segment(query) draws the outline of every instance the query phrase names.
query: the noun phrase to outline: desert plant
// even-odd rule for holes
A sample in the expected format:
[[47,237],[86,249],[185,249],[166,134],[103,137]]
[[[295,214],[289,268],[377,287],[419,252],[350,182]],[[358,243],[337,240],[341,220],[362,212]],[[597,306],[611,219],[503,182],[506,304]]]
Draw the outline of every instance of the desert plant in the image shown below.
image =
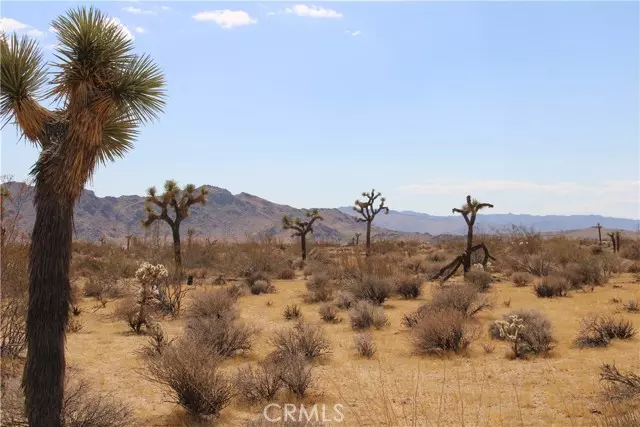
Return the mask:
[[492,277],[490,273],[485,271],[480,268],[476,268],[474,267],[466,274],[465,278],[465,282],[475,287],[479,290],[483,292],[487,291],[489,289],[492,282]]
[[314,273],[306,282],[306,286],[308,293],[305,300],[312,303],[321,302],[325,302],[331,300],[334,290],[334,285],[327,274],[321,273]]
[[284,310],[283,313],[283,317],[287,320],[292,320],[301,318],[302,314],[299,306],[295,304],[291,305],[287,305]]
[[231,319],[224,317],[200,317],[189,319],[185,327],[185,338],[197,343],[200,348],[203,348],[221,357],[226,358],[231,357],[240,351],[247,351],[251,349],[257,330],[238,319]]
[[623,373],[619,371],[615,365],[603,364],[600,368],[600,381],[607,381],[611,386],[608,391],[608,397],[611,399],[624,399],[634,397],[640,394],[640,375],[631,372]]
[[236,306],[237,295],[228,289],[217,289],[213,291],[200,291],[193,295],[193,300],[189,308],[188,313],[189,317],[199,317],[222,318],[233,320],[237,318],[238,314]]
[[280,379],[289,391],[293,393],[300,398],[305,396],[307,389],[313,385],[314,381],[312,372],[313,368],[309,363],[306,357],[301,353],[290,354],[286,356],[278,352],[276,352],[266,359],[272,362],[270,363],[275,363],[280,373]]
[[558,296],[566,296],[570,285],[569,284],[566,278],[559,275],[552,275],[541,278],[534,286],[533,289],[536,296],[543,298],[550,298]]
[[16,296],[11,298],[3,297],[0,301],[0,356],[5,357],[16,357],[22,354],[27,345],[26,337],[25,322],[28,307],[26,296]]
[[468,321],[468,317],[458,310],[446,310],[432,310],[426,311],[421,319],[411,330],[411,342],[416,353],[424,355],[432,354],[441,355],[448,352],[459,353],[463,352],[478,335],[475,327]]
[[403,298],[408,299],[413,299],[418,298],[421,294],[422,281],[420,277],[416,276],[401,275],[394,278],[395,283],[394,285],[395,289]]
[[374,305],[367,301],[360,300],[350,309],[349,313],[350,323],[352,328],[357,330],[366,329],[373,327],[379,329],[389,325],[389,322],[382,308]]
[[159,355],[148,358],[146,368],[141,374],[148,380],[165,386],[172,401],[186,409],[191,414],[198,417],[218,415],[221,410],[229,404],[234,394],[233,383],[220,373],[218,368],[220,360],[204,348],[200,347],[197,342],[181,339],[170,346]]
[[258,363],[255,371],[250,365],[243,368],[238,369],[235,379],[235,386],[238,394],[241,399],[246,402],[252,404],[264,401],[271,401],[282,386],[282,374],[280,366],[269,360]]
[[347,310],[351,308],[356,302],[356,298],[351,292],[342,290],[343,291],[338,291],[334,298],[333,302],[337,308]]
[[[369,256],[371,252],[371,226],[373,221],[378,214],[383,211],[387,215],[389,212],[389,208],[385,205],[386,199],[382,197],[380,192],[376,193],[374,188],[370,193],[363,191],[362,196],[367,199],[365,201],[355,200],[353,210],[358,213],[362,217],[356,217],[357,222],[366,222],[366,256]],[[375,202],[380,197],[380,202],[378,208],[374,207]]]
[[354,343],[356,350],[360,356],[370,358],[374,356],[376,349],[372,339],[372,335],[369,333],[359,333],[354,336]]
[[256,295],[271,293],[275,293],[276,289],[274,285],[267,281],[263,280],[256,280],[249,288],[251,294]]
[[520,344],[519,340],[520,338],[520,331],[525,327],[523,323],[523,319],[518,317],[517,315],[511,315],[509,321],[501,320],[496,320],[495,325],[499,328],[500,337],[509,341],[512,343],[512,349],[515,358],[519,358],[521,356],[519,352]]
[[149,337],[147,343],[142,348],[139,353],[145,356],[153,357],[162,354],[164,350],[168,348],[175,339],[169,340],[165,332],[159,323],[156,323],[150,328],[149,333]]
[[484,243],[473,246],[473,230],[478,212],[485,207],[491,208],[495,207],[488,203],[482,203],[477,200],[473,199],[468,195],[465,203],[460,209],[456,208],[452,209],[452,213],[460,213],[463,217],[468,228],[467,233],[466,247],[465,251],[451,262],[440,269],[437,274],[431,277],[431,281],[440,278],[443,283],[450,278],[458,269],[462,264],[465,277],[471,271],[471,258],[474,252],[481,249],[484,251],[484,257],[482,261],[482,266],[486,269],[487,263],[489,259],[496,260],[490,254],[488,249]]
[[338,310],[336,306],[332,303],[323,303],[320,307],[318,311],[323,321],[330,323],[339,323],[342,319],[338,315]]
[[294,230],[292,237],[299,237],[301,246],[301,255],[303,262],[306,260],[307,256],[306,237],[308,233],[313,233],[313,225],[315,221],[323,221],[322,217],[317,209],[313,209],[305,213],[305,220],[298,218],[293,219],[286,215],[282,217],[282,230]]
[[[61,425],[65,363],[64,352],[65,327],[68,317],[69,274],[73,231],[73,209],[96,165],[123,156],[133,145],[139,125],[157,117],[164,107],[164,77],[159,69],[148,56],[133,55],[133,42],[114,21],[94,8],[79,7],[54,20],[52,26],[58,38],[56,70],[49,71],[37,43],[26,36],[20,38],[16,35],[0,37],[1,72],[3,83],[0,93],[0,117],[18,127],[22,136],[40,149],[39,157],[32,170],[34,176],[36,221],[32,233],[29,265],[30,277],[29,310],[27,316],[27,332],[28,350],[24,379],[28,420],[31,425]],[[39,102],[43,97],[48,74],[52,74],[51,87],[47,94],[62,102],[55,110],[46,109]]]
[[142,333],[142,327],[144,326],[148,329],[154,324],[147,305],[144,301],[150,299],[140,295],[138,299],[132,296],[130,296],[120,301],[116,307],[114,313],[115,318],[125,321],[136,335]]
[[[502,321],[509,323],[514,315],[521,320],[522,327],[518,333],[517,347],[514,353],[519,357],[524,357],[530,354],[536,355],[549,353],[553,349],[555,341],[553,334],[552,326],[548,318],[542,313],[536,310],[516,310],[507,314],[502,317]],[[500,331],[500,326],[495,322],[489,325],[489,335],[494,339],[504,340],[508,338],[502,335]]]
[[634,313],[640,312],[640,302],[636,299],[631,299],[627,302],[629,303],[624,304],[625,309],[629,312]]
[[574,341],[575,345],[579,347],[604,347],[608,346],[611,340],[616,338],[621,339],[630,339],[634,337],[636,332],[631,321],[622,318],[618,318],[608,315],[589,315],[581,320],[581,327]]
[[518,287],[522,287],[526,286],[532,282],[533,281],[533,277],[530,273],[526,272],[514,272],[511,276],[511,280],[517,288]]
[[[199,190],[198,194],[194,184],[187,184],[182,190],[175,180],[167,180],[164,185],[164,194],[158,195],[155,187],[150,187],[147,192],[148,194],[146,199],[145,210],[147,216],[143,221],[143,227],[149,227],[156,221],[163,221],[168,224],[172,232],[174,253],[174,258],[176,269],[176,276],[177,280],[182,280],[182,259],[180,233],[180,226],[183,220],[188,217],[190,207],[195,204],[206,204],[207,189],[203,186]],[[171,208],[173,211],[173,218],[169,213]],[[160,210],[159,212],[155,210],[154,206]]]
[[347,284],[347,290],[356,297],[356,299],[369,301],[375,304],[381,305],[389,297],[393,290],[393,285],[389,279],[372,274],[365,274],[357,278],[350,280]]
[[300,320],[291,328],[281,329],[276,331],[269,341],[275,348],[275,353],[285,358],[294,356],[299,354],[310,360],[331,354],[331,349],[329,340],[325,337],[324,332],[320,324],[311,323]]
[[295,272],[292,268],[288,267],[285,267],[278,271],[277,278],[281,280],[290,280],[295,278]]
[[477,287],[465,284],[457,284],[452,286],[438,289],[433,295],[429,305],[432,310],[450,309],[459,311],[464,315],[470,317],[485,309],[489,308],[490,304],[485,296],[480,293]]

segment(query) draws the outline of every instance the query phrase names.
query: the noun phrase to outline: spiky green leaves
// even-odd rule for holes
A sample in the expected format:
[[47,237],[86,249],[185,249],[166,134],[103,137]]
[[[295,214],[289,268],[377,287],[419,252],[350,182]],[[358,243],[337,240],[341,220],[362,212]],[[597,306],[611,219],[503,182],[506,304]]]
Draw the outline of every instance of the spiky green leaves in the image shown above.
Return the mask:
[[47,112],[38,102],[42,96],[42,91],[46,82],[46,73],[45,66],[42,60],[42,53],[37,43],[25,36],[20,38],[15,34],[10,35],[0,34],[0,116],[5,123],[12,120],[17,122],[25,136],[34,143],[38,143],[44,128],[44,123],[47,117]]
[[381,196],[381,192],[376,192],[373,188],[370,193],[364,191],[362,194],[367,200],[363,201],[355,200],[353,210],[359,213],[363,218],[356,218],[356,221],[361,222],[372,222],[376,215],[382,211],[384,211],[387,215],[389,212],[389,208],[385,206],[386,199],[384,197],[380,198],[379,206],[375,209],[374,205],[375,201]]
[[[196,187],[192,184],[187,184],[182,190],[175,180],[167,180],[164,185],[164,193],[158,196],[155,187],[148,188],[148,196],[146,200],[145,210],[148,214],[148,218],[143,220],[143,224],[150,225],[156,220],[161,219],[167,222],[172,227],[175,225],[179,227],[180,222],[189,215],[189,207],[195,204],[205,204],[207,191],[204,186],[200,188],[199,194],[196,194]],[[168,210],[172,208],[175,214],[173,220],[169,215]],[[160,213],[155,212],[153,206],[159,207],[161,211]]]

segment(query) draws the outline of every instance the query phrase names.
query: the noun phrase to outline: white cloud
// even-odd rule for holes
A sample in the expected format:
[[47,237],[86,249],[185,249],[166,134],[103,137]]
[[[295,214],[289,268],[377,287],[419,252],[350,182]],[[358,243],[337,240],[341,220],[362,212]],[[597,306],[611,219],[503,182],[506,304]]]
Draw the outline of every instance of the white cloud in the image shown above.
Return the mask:
[[275,16],[276,14],[277,13],[270,11],[272,12],[268,12],[267,15],[268,16]]
[[25,33],[29,36],[35,38],[40,38],[44,36],[45,34],[44,32],[34,28],[29,30]]
[[361,31],[359,30],[352,31],[350,30],[345,30],[346,33],[350,35],[356,37],[354,36],[359,36],[361,33]]
[[118,26],[127,39],[131,40],[135,39],[132,33],[126,26],[122,24],[118,18],[114,17],[110,18],[109,17],[109,22],[113,25],[114,25]]
[[311,6],[303,5],[296,5],[291,8],[286,8],[284,13],[293,14],[303,17],[320,18],[342,18],[343,14],[334,10],[312,5]]
[[493,180],[478,180],[456,184],[449,184],[434,182],[422,184],[413,184],[400,187],[399,191],[407,193],[425,195],[447,195],[458,192],[472,192],[476,191],[493,192],[509,191],[530,192],[540,192],[564,195],[579,193],[607,194],[616,193],[621,193],[637,199],[640,193],[640,181],[604,181],[597,184],[581,184],[573,182],[560,182],[544,184],[525,181]]
[[167,6],[161,6],[160,9],[166,11],[172,10],[171,9],[171,7]]
[[54,28],[50,26],[48,30],[50,32],[56,34],[59,32]]
[[134,31],[137,33],[144,34],[142,33],[147,33],[147,30],[142,27],[138,26],[134,28]]
[[155,11],[131,6],[127,6],[121,9],[123,10],[123,11],[134,14],[141,15],[155,15],[156,13]]
[[18,21],[11,18],[2,17],[0,20],[0,29],[4,32],[9,32],[31,28],[29,25],[23,23]]
[[193,14],[193,19],[197,21],[209,21],[214,22],[223,28],[228,29],[257,23],[257,20],[251,17],[247,12],[240,10],[227,10],[204,11]]

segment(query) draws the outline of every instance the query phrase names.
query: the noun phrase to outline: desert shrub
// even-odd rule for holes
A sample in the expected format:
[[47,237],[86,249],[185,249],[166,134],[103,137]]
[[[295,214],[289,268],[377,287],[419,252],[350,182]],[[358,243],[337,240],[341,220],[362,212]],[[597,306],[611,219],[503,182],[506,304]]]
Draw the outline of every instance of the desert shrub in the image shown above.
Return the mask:
[[[113,395],[96,391],[90,383],[83,379],[78,380],[72,378],[65,381],[63,406],[62,413],[63,425],[69,427],[128,427],[134,425],[133,412],[125,403],[116,399]],[[24,395],[18,379],[9,378],[3,380],[2,401],[2,426],[29,426],[24,409]]]
[[570,288],[576,289],[587,285],[600,286],[607,282],[600,264],[593,259],[585,259],[580,262],[575,262],[567,264],[559,273],[568,283]]
[[429,304],[423,304],[415,311],[411,313],[403,315],[401,323],[406,327],[410,329],[419,323],[422,318],[427,311],[431,308]]
[[441,250],[437,250],[428,255],[429,260],[433,262],[441,262],[446,260],[447,258],[447,254],[445,251]]
[[255,370],[250,366],[239,368],[235,378],[235,387],[240,398],[244,401],[251,404],[257,403],[263,401],[271,401],[283,384],[281,377],[282,373],[279,366],[267,360],[259,363]]
[[640,303],[639,301],[635,299],[630,299],[624,306],[627,312],[634,313],[640,312]]
[[245,283],[251,288],[256,282],[260,281],[264,281],[270,284],[271,283],[271,279],[269,275],[266,271],[262,270],[251,270],[244,273]]
[[291,320],[298,319],[302,316],[300,308],[298,305],[292,304],[294,305],[287,305],[284,310],[283,315],[283,317],[287,320]]
[[389,325],[389,322],[382,308],[374,305],[367,301],[360,300],[349,311],[350,324],[353,329],[367,329],[371,327],[378,329]]
[[300,320],[291,328],[281,329],[275,332],[269,341],[275,348],[275,353],[285,358],[299,354],[310,360],[331,354],[330,342],[325,336],[321,324],[311,323]]
[[511,280],[517,288],[518,287],[522,287],[526,286],[532,282],[533,281],[533,277],[530,273],[524,272],[514,272],[511,276]]
[[413,299],[418,298],[421,294],[422,281],[420,277],[416,276],[402,275],[394,277],[394,288],[403,298],[408,299]]
[[446,309],[441,310],[431,310],[427,311],[419,322],[411,329],[411,342],[416,353],[423,355],[433,354],[442,355],[447,352],[460,353],[466,349],[474,339],[477,339],[477,329],[468,321],[468,317],[461,312],[456,310]]
[[462,284],[458,284],[448,287],[440,288],[433,294],[432,299],[429,305],[432,310],[438,310],[449,309],[456,310],[469,317],[491,306],[486,297],[480,293],[479,288],[473,285]]
[[115,299],[120,298],[126,295],[125,287],[117,283],[116,279],[108,279],[92,276],[86,280],[84,287],[84,295],[88,297],[92,297],[96,299],[102,299],[106,298],[111,299]]
[[385,300],[389,297],[393,289],[392,283],[387,278],[371,275],[363,275],[362,277],[351,280],[348,284],[348,289],[358,300],[367,300],[375,304],[383,304]]
[[360,356],[364,357],[369,358],[373,357],[376,351],[373,341],[371,333],[361,333],[355,335],[354,339],[354,343],[356,350]]
[[84,325],[80,320],[74,318],[70,318],[72,319],[69,319],[66,325],[65,329],[67,333],[76,333],[83,329]]
[[263,280],[258,280],[249,285],[249,289],[252,295],[257,295],[271,293],[275,293],[276,289],[274,285],[267,281]]
[[193,301],[189,307],[188,314],[189,317],[224,317],[230,320],[237,318],[238,315],[236,306],[237,296],[232,292],[230,292],[226,289],[217,289],[213,291],[198,291],[193,297]]
[[145,304],[142,304],[139,300],[132,296],[129,296],[119,302],[115,309],[114,314],[115,318],[127,322],[128,326],[137,334],[142,333],[142,325],[149,329],[153,326],[154,321],[150,313],[150,307]]
[[26,319],[28,304],[26,295],[21,295],[12,297],[3,297],[0,301],[0,356],[5,357],[16,357],[22,354],[26,347]]
[[342,290],[337,292],[334,298],[333,302],[338,309],[343,309],[347,310],[351,308],[356,302],[356,298],[351,292]]
[[[520,309],[506,314],[502,317],[502,321],[509,321],[512,316],[517,316],[518,319],[522,319],[523,328],[518,333],[517,354],[521,357],[529,355],[534,355],[547,354],[553,349],[555,342],[551,323],[547,317],[542,313],[536,310],[524,310]],[[492,322],[489,326],[489,336],[494,339],[504,340],[506,338],[501,335],[499,326]]]
[[165,386],[172,401],[186,409],[189,413],[195,416],[215,416],[230,403],[234,392],[233,383],[219,372],[219,359],[196,343],[182,339],[163,351],[160,355],[147,359],[146,370],[142,372],[146,379]]
[[185,328],[185,337],[197,343],[202,348],[204,348],[222,357],[231,357],[240,351],[246,351],[250,350],[257,331],[240,320],[236,319],[220,318],[209,318],[201,317],[189,319]]
[[[630,372],[624,373],[619,371],[615,365],[603,364],[600,368],[600,380],[608,382],[609,386],[607,393],[607,397],[614,400],[627,399],[640,395],[640,375]],[[628,426],[635,425],[637,424],[628,424]]]
[[277,275],[276,277],[281,280],[291,280],[295,278],[295,272],[292,268],[288,267],[285,267],[280,270],[279,270]]
[[312,373],[313,368],[305,357],[301,353],[291,354],[284,358],[282,354],[277,353],[267,360],[273,360],[278,367],[280,374],[280,378],[286,388],[298,397],[304,397],[308,388],[312,386],[314,381]]
[[308,292],[306,300],[311,303],[331,301],[334,291],[334,287],[328,275],[323,273],[315,273],[307,280],[306,285]]
[[612,339],[630,339],[634,337],[636,332],[631,321],[621,318],[617,318],[607,315],[603,316],[599,315],[590,315],[582,319],[581,326],[577,336],[574,341],[575,345],[579,347],[606,347]]
[[544,251],[534,253],[530,254],[526,253],[521,256],[515,256],[515,262],[516,268],[521,271],[527,272],[535,276],[542,277],[549,275],[554,267],[553,258],[548,252]]
[[620,250],[620,256],[626,259],[637,261],[640,261],[640,240],[629,240],[625,239]]
[[475,287],[482,292],[487,291],[490,287],[492,280],[491,274],[481,269],[477,268],[472,268],[465,276],[465,282]]
[[225,292],[231,297],[235,299],[236,299],[241,296],[243,296],[247,294],[247,287],[242,285],[238,283],[233,283],[224,289]]
[[538,297],[542,297],[549,298],[560,296],[566,296],[570,285],[566,278],[558,275],[553,275],[541,278],[534,286],[534,292]]
[[623,268],[625,272],[630,273],[637,274],[635,273],[640,273],[640,261],[630,261],[628,262],[624,262],[622,267],[620,268]]
[[336,306],[332,303],[323,303],[319,309],[319,313],[323,321],[330,323],[336,323],[341,321],[338,315],[338,310]]
[[175,339],[169,340],[165,332],[159,323],[157,323],[149,330],[148,335],[149,335],[147,343],[140,349],[139,354],[144,356],[151,357],[159,355],[166,349],[167,349]]

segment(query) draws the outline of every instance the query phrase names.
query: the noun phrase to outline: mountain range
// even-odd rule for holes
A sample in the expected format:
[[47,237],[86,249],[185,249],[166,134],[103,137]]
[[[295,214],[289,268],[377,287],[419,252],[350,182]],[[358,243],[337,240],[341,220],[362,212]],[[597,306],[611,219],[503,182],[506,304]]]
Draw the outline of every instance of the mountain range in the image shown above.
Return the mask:
[[[251,238],[266,236],[287,238],[291,233],[280,229],[282,215],[303,216],[306,210],[284,205],[280,205],[247,193],[233,194],[225,189],[213,186],[206,186],[209,192],[206,205],[192,205],[189,217],[183,221],[182,233],[186,236],[187,227],[193,227],[196,231],[195,238],[205,238],[242,241]],[[115,197],[98,197],[92,190],[84,190],[75,208],[75,239],[95,241],[104,236],[107,240],[119,240],[130,234],[140,236],[146,234],[141,222],[145,215],[144,209],[145,197],[134,195]],[[599,223],[606,229],[636,231],[638,224],[637,220],[590,215],[546,216],[483,213],[478,218],[478,230],[488,232],[509,228],[513,225],[534,229],[541,232],[561,232],[591,228]],[[379,238],[432,240],[434,236],[445,234],[461,234],[467,231],[461,216],[438,216],[408,211],[391,211],[388,215],[378,215],[374,221],[373,234]],[[314,224],[314,236],[318,239],[345,242],[351,240],[357,231],[364,234],[364,224],[355,221],[355,213],[351,207],[319,209],[324,221]],[[33,188],[19,182],[9,182],[4,184],[13,196],[13,200],[6,202],[6,217],[10,217],[20,205],[20,228],[26,231],[31,229],[35,220],[35,213],[32,196]],[[168,234],[169,227],[161,223],[161,235]]]

